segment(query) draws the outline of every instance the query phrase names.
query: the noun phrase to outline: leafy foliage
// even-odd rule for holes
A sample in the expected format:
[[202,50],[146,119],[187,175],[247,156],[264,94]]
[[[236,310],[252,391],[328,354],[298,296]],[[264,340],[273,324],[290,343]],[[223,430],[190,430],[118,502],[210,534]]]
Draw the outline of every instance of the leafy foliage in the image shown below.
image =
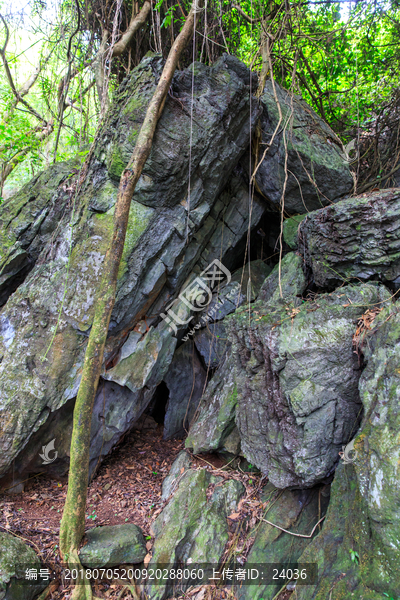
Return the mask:
[[[400,3],[396,0],[362,0],[355,3],[325,0],[286,0],[242,0],[237,4],[229,0],[207,0],[206,9],[198,13],[194,52],[196,59],[211,65],[224,51],[234,54],[255,70],[270,76],[270,59],[275,81],[299,94],[327,121],[346,143],[354,139],[354,169],[359,178],[359,188],[384,178],[387,185],[394,183],[386,175],[396,167],[397,147],[393,150],[394,138],[387,133],[396,129],[398,120],[389,117],[393,112],[397,115],[400,64]],[[4,69],[0,70],[0,169],[23,156],[7,179],[6,188],[13,188],[52,161],[68,158],[91,142],[98,124],[100,105],[95,89],[95,66],[104,32],[108,32],[108,49],[117,41],[141,6],[136,0],[119,0],[111,5],[103,0],[63,0],[58,8],[43,0],[34,0],[23,24],[10,15],[5,19],[13,39],[4,50],[18,89],[39,69],[37,80],[24,98],[41,117],[42,122],[21,101],[17,102]],[[167,54],[188,13],[190,0],[159,0],[153,3],[151,16],[132,40],[127,51],[111,60],[106,51],[103,63],[110,94],[149,50]],[[192,62],[193,48],[188,47],[181,58],[181,69]],[[0,34],[0,45],[5,43],[6,31],[4,27]],[[28,58],[34,47],[35,65]],[[376,144],[365,145],[372,135]],[[31,38],[28,45],[25,39],[28,31]]]

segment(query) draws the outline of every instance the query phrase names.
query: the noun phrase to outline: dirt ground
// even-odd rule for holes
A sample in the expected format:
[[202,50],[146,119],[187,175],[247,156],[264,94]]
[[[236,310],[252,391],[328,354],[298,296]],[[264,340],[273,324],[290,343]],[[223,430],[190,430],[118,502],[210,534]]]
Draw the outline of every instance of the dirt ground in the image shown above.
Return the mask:
[[[87,523],[86,530],[102,525],[114,525],[132,522],[141,528],[147,541],[147,551],[151,555],[152,541],[150,531],[151,524],[165,505],[161,500],[162,483],[178,453],[184,448],[184,441],[178,440],[164,441],[162,437],[163,427],[159,426],[155,429],[132,430],[124,439],[122,443],[104,460],[89,487],[86,518]],[[72,588],[62,583],[62,570],[58,548],[59,527],[66,494],[67,480],[57,481],[41,474],[27,481],[23,493],[11,495],[0,494],[0,531],[6,531],[18,537],[33,548],[47,568],[57,571],[58,579],[48,591],[48,600],[69,600]],[[195,458],[193,468],[211,469],[217,474],[238,479],[246,486],[246,493],[240,504],[237,512],[228,517],[230,540],[224,556],[228,556],[233,547],[245,559],[254,540],[249,534],[265,508],[260,501],[262,486],[265,482],[259,475],[231,469],[224,459],[210,454]],[[110,600],[131,599],[138,600],[134,587],[123,585],[117,581],[104,580],[93,582],[93,596]],[[229,589],[210,586],[203,586],[188,590],[182,598],[197,600],[234,600],[233,596]],[[283,592],[278,600],[287,600],[290,594]]]

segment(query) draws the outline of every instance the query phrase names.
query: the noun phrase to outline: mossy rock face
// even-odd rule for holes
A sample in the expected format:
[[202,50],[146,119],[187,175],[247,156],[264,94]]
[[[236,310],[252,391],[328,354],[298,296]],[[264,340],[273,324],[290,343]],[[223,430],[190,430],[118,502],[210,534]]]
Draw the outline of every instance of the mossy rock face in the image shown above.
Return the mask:
[[[299,96],[293,95],[275,84],[276,92],[283,119],[280,128],[255,177],[256,183],[263,195],[276,205],[280,206],[285,180],[285,155],[287,149],[287,165],[288,175],[285,188],[284,207],[287,212],[302,214],[325,206],[345,195],[350,193],[353,187],[353,180],[341,141],[327,124]],[[269,144],[272,136],[279,122],[280,115],[271,81],[267,81],[261,100],[263,111],[261,118],[262,144]],[[248,155],[242,162],[244,168],[248,169]]]
[[177,341],[172,334],[165,324],[163,328],[151,329],[143,340],[131,343],[131,337],[134,337],[135,331],[121,349],[123,356],[116,366],[105,373],[104,378],[127,387],[133,392],[138,392],[145,387],[150,387],[162,380],[172,360]]
[[[160,75],[162,64],[161,58],[153,55],[145,58],[123,83],[103,124],[78,185],[77,167],[66,164],[53,167],[34,179],[0,208],[1,231],[0,256],[3,261],[4,291],[7,302],[0,314],[0,477],[26,478],[30,473],[44,470],[62,475],[68,467],[70,426],[73,404],[80,382],[83,360],[100,283],[104,258],[112,233],[119,175],[129,159],[149,100]],[[255,125],[259,113],[254,109],[250,125],[249,71],[233,57],[223,57],[214,67],[196,66],[190,214],[187,205],[188,150],[192,71],[177,72],[153,141],[152,151],[131,203],[127,234],[118,278],[116,303],[113,310],[104,361],[121,371],[123,365],[116,364],[125,341],[135,327],[143,324],[140,337],[148,350],[157,352],[149,373],[145,351],[135,355],[135,373],[127,376],[126,384],[120,379],[100,383],[100,391],[107,394],[106,407],[118,426],[113,430],[110,420],[103,429],[101,407],[104,403],[100,395],[96,397],[92,430],[91,468],[99,461],[96,452],[107,453],[145,409],[172,360],[176,343],[175,331],[170,330],[166,339],[162,331],[165,324],[159,317],[179,292],[190,275],[194,277],[217,257],[223,262],[228,252],[235,261],[235,251],[248,227],[247,195],[238,177],[235,186],[226,186],[233,170],[248,144],[249,129]],[[48,466],[41,463],[42,446],[54,439],[58,458]],[[221,253],[220,239],[209,242],[228,221],[232,228]],[[252,226],[256,225],[263,211],[262,203],[255,199]]]
[[298,246],[298,235],[299,227],[302,222],[307,215],[296,215],[290,218],[284,220],[283,227],[283,238],[285,243],[289,246],[291,250],[297,250]]
[[[306,536],[310,535],[314,527],[325,514],[328,506],[330,491],[330,485],[320,486],[307,490],[280,490],[276,488],[269,482],[265,487],[261,499],[266,507],[264,513],[263,518],[293,533]],[[321,529],[322,525],[316,529],[312,538],[293,536],[261,520],[255,527],[251,535],[255,535],[254,543],[247,558],[247,562],[254,564],[272,563],[284,565],[290,563],[297,563],[301,555]],[[278,592],[281,586],[277,585],[258,586],[248,585],[237,590],[237,596],[239,600],[254,600],[260,598],[264,600],[272,600]]]
[[[171,88],[171,92],[156,130],[150,155],[146,162],[134,194],[134,200],[151,207],[174,206],[186,197],[189,168],[189,149],[191,138],[191,205],[195,208],[201,196],[209,200],[222,190],[232,168],[233,145],[243,149],[238,158],[248,144],[248,131],[243,130],[244,116],[248,109],[248,99],[244,93],[248,85],[248,74],[238,60],[230,56],[223,56],[211,69],[200,63],[195,64],[193,117],[191,121],[192,75],[191,67],[175,74]],[[116,132],[108,144],[107,157],[107,168],[111,178],[119,179],[131,156],[149,102],[154,92],[163,67],[162,58],[153,55],[145,58],[118,90],[115,106],[108,116],[107,130]],[[237,121],[234,125],[227,128],[223,125],[229,120]],[[260,111],[256,108],[257,117]]]
[[241,307],[224,321],[232,347],[235,364],[234,382],[237,386],[236,422],[240,434],[242,452],[247,459],[269,477],[270,481],[280,489],[290,486],[311,487],[332,474],[339,459],[338,453],[354,436],[361,420],[362,406],[358,391],[360,372],[358,360],[353,348],[353,337],[357,320],[363,312],[376,305],[380,308],[391,296],[384,286],[364,284],[357,286],[346,286],[331,294],[322,294],[312,301],[302,301],[296,297],[264,302],[260,300],[251,306],[251,320],[249,324],[249,311]]
[[235,416],[237,400],[237,389],[233,367],[233,362],[228,355],[209,383],[199,405],[199,416],[195,423],[192,425],[185,443],[186,448],[191,448],[195,454],[212,450],[223,449],[225,441],[233,430],[235,426]]
[[390,568],[375,541],[375,536],[371,528],[375,525],[369,517],[367,504],[360,493],[359,484],[353,465],[339,463],[331,489],[331,499],[322,530],[302,554],[299,563],[316,563],[318,567],[318,582],[312,586],[297,586],[296,591],[298,600],[353,600],[354,598],[368,600],[382,600],[384,594],[395,599],[399,594],[398,562]]
[[25,570],[29,568],[38,571],[41,567],[40,562],[33,550],[19,539],[7,533],[0,532],[0,600],[31,600],[43,590],[46,585],[37,582],[25,580]]
[[374,550],[371,555],[367,564],[363,565],[363,580],[366,585],[378,591],[386,591],[386,586],[389,582],[391,593],[400,596],[400,580],[398,573],[400,562],[400,389],[400,316],[398,302],[381,311],[376,317],[371,330],[367,334],[363,344],[365,359],[367,364],[360,380],[360,395],[363,402],[365,413],[361,431],[357,438],[354,446],[357,454],[354,464],[360,493],[367,506],[367,511]]
[[124,564],[134,564],[141,563],[147,553],[145,544],[145,540],[141,529],[137,526],[133,524],[121,524],[123,525],[97,527],[87,532],[85,537],[87,542],[81,549],[79,554],[82,565],[91,568],[112,567]]
[[316,285],[324,288],[338,285],[351,280],[365,281],[371,279],[389,282],[397,288],[400,284],[400,233],[398,225],[400,217],[400,190],[392,189],[367,194],[343,200],[333,205],[309,214],[302,223],[299,230],[300,254],[304,256],[307,266],[311,271]]
[[[185,564],[190,557],[193,563],[205,563],[218,564],[228,539],[227,516],[234,512],[241,497],[245,491],[244,485],[235,480],[227,480],[214,476],[207,469],[193,470],[189,469],[182,475],[177,489],[167,505],[154,522],[152,527],[155,537],[152,559],[147,567],[156,569],[158,565],[170,565]],[[168,597],[168,588],[163,585],[150,585],[147,589],[148,597],[152,600],[160,600]]]
[[302,295],[306,288],[306,279],[303,270],[303,258],[292,251],[282,258],[281,264],[276,265],[269,276],[265,280],[258,295],[259,299],[272,305],[281,301],[281,298],[288,298],[296,302],[295,297]]
[[10,295],[23,280],[34,266],[37,259],[44,246],[50,239],[62,218],[69,214],[70,210],[69,202],[71,193],[71,186],[75,181],[79,165],[78,159],[55,164],[38,175],[11,198],[2,203],[0,210],[0,305],[4,304]]

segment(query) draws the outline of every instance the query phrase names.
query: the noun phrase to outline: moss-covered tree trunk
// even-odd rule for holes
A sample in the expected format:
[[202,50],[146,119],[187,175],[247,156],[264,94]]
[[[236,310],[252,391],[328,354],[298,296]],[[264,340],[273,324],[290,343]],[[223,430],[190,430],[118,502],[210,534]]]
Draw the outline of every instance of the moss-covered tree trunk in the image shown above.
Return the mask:
[[[113,235],[105,259],[100,287],[96,302],[95,313],[86,351],[81,382],[74,410],[67,497],[60,528],[60,549],[62,558],[71,565],[80,566],[78,548],[84,534],[89,462],[90,435],[93,404],[100,376],[109,324],[115,301],[117,276],[123,250],[131,200],[138,180],[150,152],[157,122],[162,112],[165,101],[180,55],[190,40],[201,0],[195,0],[184,26],[172,47],[140,130],[135,148],[130,160],[121,177],[114,215]],[[74,600],[92,598],[90,585],[81,580],[75,588],[73,596]]]

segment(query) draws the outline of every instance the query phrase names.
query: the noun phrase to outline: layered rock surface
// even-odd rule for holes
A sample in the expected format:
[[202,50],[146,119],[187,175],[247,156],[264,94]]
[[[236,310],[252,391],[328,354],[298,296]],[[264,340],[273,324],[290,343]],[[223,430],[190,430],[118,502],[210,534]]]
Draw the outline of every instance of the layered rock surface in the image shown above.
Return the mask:
[[[255,526],[255,539],[248,557],[247,562],[257,565],[266,564],[294,564],[298,562],[301,555],[322,528],[322,525],[314,527],[324,516],[328,506],[330,494],[330,486],[317,486],[310,490],[279,490],[270,483],[266,483],[261,499],[266,507],[263,520]],[[275,585],[254,585],[238,586],[236,591],[238,600],[253,600],[261,597],[265,600],[273,600],[281,586],[278,581]],[[284,532],[273,525],[275,524],[287,530]],[[296,535],[291,535],[288,531]]]
[[[123,349],[137,369],[138,360],[150,361],[133,385],[128,373],[123,384],[120,375],[106,374],[114,387],[102,384],[96,402],[92,433],[93,441],[102,428],[103,391],[107,391],[107,404],[115,409],[103,453],[107,452],[124,431],[132,425],[150,401],[172,358],[176,339],[166,327],[148,329],[155,318],[140,322],[146,314],[160,315],[194,269],[192,278],[216,257],[234,261],[234,249],[248,229],[247,191],[239,176],[228,181],[249,140],[249,75],[244,66],[232,57],[224,57],[212,69],[199,64],[195,69],[195,91],[190,211],[187,196],[187,178],[189,167],[189,132],[191,71],[176,73],[172,90],[156,132],[153,147],[132,201],[126,241],[119,274],[117,298],[111,321],[105,361],[112,371],[118,368],[118,354],[130,331],[137,325],[141,338],[129,341],[137,350]],[[111,231],[118,178],[134,146],[137,133],[150,97],[155,88],[162,64],[160,58],[151,56],[144,59],[120,88],[114,105],[99,135],[82,184],[72,177],[68,179],[69,195],[68,204],[53,233],[37,216],[30,240],[31,247],[38,247],[52,237],[36,261],[32,257],[30,273],[9,300],[0,315],[0,334],[2,361],[0,368],[0,475],[7,473],[12,461],[17,459],[15,473],[42,468],[38,454],[42,446],[55,437],[58,457],[50,468],[55,472],[68,464],[68,424],[71,419],[72,404],[77,392],[88,333],[92,320],[101,267]],[[51,211],[57,192],[27,185],[10,203],[28,207],[11,213],[11,229],[18,231],[18,214],[29,209],[29,214],[39,215]],[[20,282],[21,270],[14,269],[9,244],[16,244],[14,238],[0,240],[8,289]],[[262,204],[256,198],[251,223],[256,224],[263,211]],[[225,227],[230,230],[221,249],[219,230]],[[49,427],[50,419],[61,423],[56,432]],[[149,347],[155,344],[159,348],[154,361]],[[127,402],[131,406],[129,417],[121,409]],[[92,451],[92,466],[99,457]],[[61,168],[60,182],[66,175]],[[19,456],[23,449],[27,456]]]
[[334,293],[321,295],[314,301],[307,302],[255,303],[250,324],[246,313],[240,309],[226,321],[232,343],[236,364],[237,404],[236,419],[241,439],[242,450],[247,459],[267,474],[272,484],[282,488],[290,486],[311,487],[333,473],[341,446],[349,442],[357,431],[361,419],[362,407],[358,392],[358,383],[361,372],[357,357],[353,350],[352,340],[357,319],[368,309],[389,299],[390,295],[386,288],[368,284],[344,287]]
[[305,286],[300,257],[289,253],[281,264],[266,279],[259,293],[259,299],[250,307],[242,307],[223,321],[232,347],[230,354],[212,379],[200,404],[198,419],[190,431],[186,444],[196,452],[222,449],[227,438],[237,424],[241,441],[241,450],[246,458],[268,476],[273,484],[281,488],[291,486],[310,487],[330,476],[334,471],[342,445],[346,445],[357,432],[362,416],[362,405],[358,390],[361,366],[352,344],[358,318],[366,311],[390,303],[390,293],[382,286],[371,284],[344,287],[334,293],[319,295],[313,300],[303,301],[296,293],[302,293]]
[[357,281],[377,280],[394,285],[398,289],[400,282],[400,193],[396,188],[372,193],[348,199],[310,214],[304,219],[299,228],[299,248],[317,286],[324,288],[337,286],[344,282]]
[[[261,100],[263,109],[261,119],[261,135],[258,160],[265,156],[257,171],[255,178],[258,189],[273,205],[280,206],[284,189],[284,209],[291,213],[306,213],[320,208],[338,200],[343,196],[350,193],[353,187],[353,181],[341,141],[327,124],[309,107],[301,97],[291,94],[275,84],[276,96],[272,82],[267,81]],[[287,173],[285,173],[285,157],[287,153]],[[242,163],[247,168],[248,156]]]
[[344,465],[340,464],[337,469],[332,487],[331,499],[323,529],[302,554],[299,560],[303,563],[318,563],[318,582],[311,586],[298,586],[296,590],[298,600],[325,600],[332,591],[332,597],[348,600],[355,598],[363,598],[367,600],[377,600],[386,597],[395,597],[399,595],[398,562],[388,562],[385,553],[381,553],[380,546],[370,528],[374,526],[374,521],[369,514],[367,504],[360,492],[360,486],[353,464]]

